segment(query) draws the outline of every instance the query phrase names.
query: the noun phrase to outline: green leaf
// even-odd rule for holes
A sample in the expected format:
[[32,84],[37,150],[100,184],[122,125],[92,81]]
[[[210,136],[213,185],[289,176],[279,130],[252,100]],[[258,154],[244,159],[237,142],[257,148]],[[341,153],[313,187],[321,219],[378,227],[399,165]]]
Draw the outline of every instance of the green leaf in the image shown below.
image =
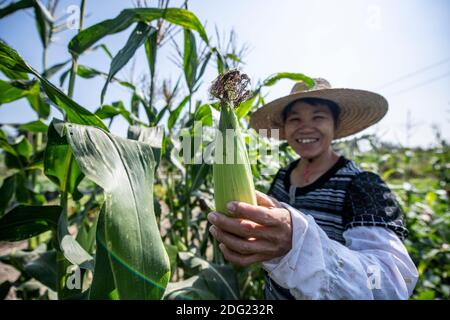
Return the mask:
[[2,18],[15,12],[19,10],[29,8],[33,6],[35,1],[31,0],[22,0],[20,1],[12,2],[12,3],[0,9],[0,18]]
[[197,108],[194,117],[195,121],[199,121],[201,122],[203,126],[212,126],[213,122],[213,120],[211,108],[209,104],[204,104]]
[[95,266],[92,283],[89,293],[89,300],[107,300],[114,299],[114,293],[116,290],[107,247],[105,235],[105,207],[103,206],[99,214],[96,235],[96,245]]
[[18,127],[22,130],[30,132],[47,132],[48,130],[48,126],[41,120],[35,120],[37,121],[33,121],[23,124],[22,124]]
[[20,205],[3,215],[0,219],[0,241],[17,241],[27,239],[49,230],[56,230],[57,224],[62,208],[59,206],[34,206]]
[[38,80],[17,80],[9,82],[4,81],[0,79],[0,104],[9,102],[17,100],[26,96],[32,108],[38,113],[39,117],[44,118],[48,117],[50,109],[49,105],[45,100],[45,98],[40,89]]
[[96,234],[97,224],[98,220],[98,216],[96,216],[95,220],[90,225],[88,217],[85,217],[82,221],[77,233],[76,240],[83,248],[86,252],[91,253],[94,251]]
[[179,252],[180,259],[188,270],[196,272],[197,274],[186,280],[175,283],[169,283],[164,299],[223,299],[230,300],[239,299],[239,290],[234,270],[231,266],[219,266],[211,263],[189,252]]
[[2,216],[6,209],[7,209],[12,198],[13,197],[16,186],[16,179],[15,174],[4,179],[3,182],[2,186],[0,188],[0,195],[1,193],[0,202],[0,217]]
[[0,64],[0,70],[8,79],[13,80],[28,80],[28,76],[26,72],[20,72],[11,70]]
[[247,100],[241,103],[236,109],[236,117],[239,119],[243,117],[248,114],[248,113],[252,108],[254,106],[254,102],[256,98],[259,95],[254,95],[254,96]]
[[44,118],[44,119],[48,118],[48,117],[50,113],[50,106],[48,102],[47,103],[47,98],[42,90],[41,90],[38,86],[39,90],[35,95],[29,95],[27,98],[31,106],[36,112],[39,118]]
[[135,92],[134,91],[131,100],[131,113],[137,118],[139,118],[139,113],[140,99],[139,95]]
[[278,73],[273,75],[269,77],[263,82],[262,86],[271,86],[277,83],[279,80],[284,79],[288,79],[296,81],[303,81],[308,87],[312,88],[315,84],[314,79],[308,77],[301,73],[300,73],[281,72],[283,73]]
[[16,157],[18,157],[18,153],[17,152],[13,146],[13,144],[11,144],[8,142],[6,138],[1,137],[0,140],[0,148],[6,152],[7,153],[12,155]]
[[170,112],[170,115],[168,121],[168,127],[170,131],[174,126],[179,117],[179,116],[181,112],[184,107],[189,101],[190,96],[186,96],[174,110]]
[[105,84],[102,90],[101,97],[101,103],[103,103],[104,98],[108,85],[111,80],[129,61],[134,55],[136,51],[145,41],[151,34],[156,32],[155,28],[144,23],[138,23],[138,24],[129,37],[126,44],[111,61],[110,70]]
[[56,250],[52,250],[39,254],[39,257],[29,262],[22,267],[26,273],[54,291],[57,291],[57,267],[56,269],[57,261],[56,262],[57,256]]
[[191,94],[196,83],[197,76],[198,60],[196,44],[195,37],[193,33],[188,29],[184,29],[184,45],[183,64],[183,68],[186,81],[189,91]]
[[229,53],[225,55],[225,58],[239,63],[243,63],[243,61],[235,54]]
[[133,9],[124,9],[116,18],[105,20],[79,32],[69,43],[69,49],[72,55],[79,55],[105,36],[117,33],[126,29],[134,22],[144,22],[149,23],[154,20],[162,18],[169,22],[198,32],[203,40],[208,44],[208,38],[202,25],[196,16],[191,12],[183,9],[173,8],[162,9],[156,8],[137,8]]
[[118,115],[121,114],[121,110],[111,105],[102,105],[101,107],[97,109],[95,113],[99,118],[104,119],[108,119],[113,118]]
[[27,96],[37,94],[39,91],[39,85],[37,81],[31,81],[21,82],[21,85],[17,82],[11,82],[0,80],[0,104],[9,103]]
[[71,69],[67,69],[67,70],[63,72],[60,76],[59,81],[60,87],[63,87],[65,80],[70,73],[71,71]]
[[130,126],[128,129],[128,133],[127,135],[128,139],[136,140],[150,145],[152,147],[157,167],[164,151],[163,149],[164,131],[164,126],[157,126],[148,128],[144,127],[134,126]]
[[104,44],[99,44],[101,45],[96,46],[102,49],[108,57],[112,59],[113,57],[108,47]]
[[68,261],[74,265],[76,265],[81,268],[93,271],[94,269],[94,262],[93,258],[76,240],[73,236],[69,233],[68,228],[67,216],[65,214],[61,214],[59,218],[57,230],[57,235],[60,248],[59,248],[61,252]]
[[177,266],[178,248],[176,245],[173,245],[165,243],[164,245],[167,253],[169,257],[170,263],[170,269],[172,270],[176,270]]
[[226,68],[226,62],[222,55],[221,54],[217,49],[218,48],[213,48],[212,51],[215,55],[216,58],[217,68],[219,74],[223,74]]
[[48,47],[50,40],[52,31],[53,19],[51,15],[43,4],[38,0],[33,0],[34,4],[35,20],[38,31],[43,47],[46,48]]
[[32,153],[32,147],[29,141],[24,137],[26,136],[20,136],[16,142],[16,143],[12,145],[17,155],[22,157],[27,160],[29,160]]
[[151,78],[154,78],[155,72],[156,59],[157,45],[157,37],[158,33],[156,32],[152,32],[148,37],[145,42],[145,51],[150,72]]
[[121,299],[160,299],[170,277],[170,267],[169,260],[160,235],[153,208],[153,193],[154,173],[156,162],[151,146],[145,143],[116,137],[96,128],[72,124],[67,124],[68,136],[75,157],[85,175],[104,189],[106,195],[105,206],[105,241],[109,254],[116,287]]
[[83,175],[77,163],[73,158],[72,152],[64,135],[63,124],[59,123],[54,120],[50,125],[48,131],[48,140],[44,156],[44,174],[53,182],[58,186],[60,192],[67,192],[73,195],[75,200],[81,198],[82,194],[78,191],[77,187],[83,178]]
[[131,113],[127,110],[125,108],[122,101],[118,101],[113,103],[111,104],[113,105],[104,105],[99,108],[95,113],[96,115],[102,119],[111,118],[113,118],[118,115],[122,115],[124,119],[126,119],[129,124],[133,123],[133,121]]
[[83,65],[79,64],[77,70],[77,75],[83,78],[88,79],[95,78],[93,77],[100,76],[106,77],[108,76],[106,73],[102,72],[90,67]]
[[165,113],[169,110],[170,106],[171,105],[165,105],[158,113],[155,120],[155,124],[159,124],[161,120]]
[[54,102],[61,111],[66,114],[68,120],[75,123],[87,124],[99,127],[108,130],[101,120],[89,111],[78,104],[70,98],[58,88],[42,76],[22,59],[17,52],[8,46],[2,41],[0,41],[0,65],[7,69],[14,71],[25,72],[34,74],[40,81],[49,99]]
[[48,79],[49,78],[56,74],[58,72],[65,66],[73,60],[70,59],[66,61],[61,63],[56,64],[45,70],[42,76]]
[[212,166],[211,165],[206,163],[203,163],[199,165],[194,165],[192,170],[192,174],[194,177],[191,187],[191,192],[198,190],[198,189],[205,180],[208,175],[211,171]]
[[203,75],[205,71],[209,61],[212,55],[212,52],[208,52],[205,57],[204,57],[202,66],[200,70],[197,75],[196,81],[200,80],[200,79]]

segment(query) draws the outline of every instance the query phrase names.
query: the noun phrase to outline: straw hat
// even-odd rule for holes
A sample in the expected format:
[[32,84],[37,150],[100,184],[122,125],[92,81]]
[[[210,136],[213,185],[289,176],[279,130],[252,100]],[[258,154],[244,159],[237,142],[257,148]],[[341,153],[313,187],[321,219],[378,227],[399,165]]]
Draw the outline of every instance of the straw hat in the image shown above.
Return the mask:
[[388,101],[382,96],[373,92],[355,89],[339,88],[331,88],[330,84],[327,80],[320,78],[316,78],[314,87],[310,88],[303,82],[296,83],[292,89],[290,94],[284,97],[275,100],[263,106],[251,115],[250,122],[250,126],[256,130],[263,129],[280,129],[279,134],[279,139],[285,139],[284,135],[282,113],[285,107],[294,101],[303,98],[318,98],[330,100],[334,102],[340,107],[339,124],[335,134],[334,139],[342,138],[356,133],[374,124],[383,118],[388,109]]

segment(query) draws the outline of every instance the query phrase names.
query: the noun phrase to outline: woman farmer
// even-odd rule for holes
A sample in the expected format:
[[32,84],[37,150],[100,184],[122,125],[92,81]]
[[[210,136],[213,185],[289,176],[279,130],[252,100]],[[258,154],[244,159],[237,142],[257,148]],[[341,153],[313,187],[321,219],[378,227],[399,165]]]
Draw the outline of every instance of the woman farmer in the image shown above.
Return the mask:
[[208,219],[213,225],[209,230],[220,243],[219,247],[227,260],[237,265],[244,266],[261,262],[266,274],[265,295],[267,299],[406,299],[411,295],[417,281],[418,273],[402,242],[407,232],[402,220],[402,211],[391,191],[377,174],[362,170],[357,164],[334,151],[331,145],[333,140],[354,134],[378,122],[387,112],[388,103],[382,96],[368,91],[349,89],[333,89],[325,79],[315,79],[315,86],[309,90],[303,83],[296,83],[290,94],[265,105],[252,115],[250,125],[255,129],[279,129],[279,137],[286,140],[301,158],[280,169],[272,183],[267,195],[258,192],[258,206],[235,201],[228,204],[228,209],[234,213],[234,218],[214,213],[208,214]]

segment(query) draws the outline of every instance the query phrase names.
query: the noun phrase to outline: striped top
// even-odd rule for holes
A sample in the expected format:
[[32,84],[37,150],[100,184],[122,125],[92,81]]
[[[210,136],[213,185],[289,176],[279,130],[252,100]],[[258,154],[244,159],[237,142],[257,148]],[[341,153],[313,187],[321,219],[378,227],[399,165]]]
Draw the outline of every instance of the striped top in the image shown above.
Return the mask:
[[[352,161],[341,156],[334,166],[312,183],[304,187],[296,187],[290,184],[290,175],[301,159],[296,160],[286,167],[279,170],[269,189],[268,194],[279,201],[287,203],[305,214],[311,215],[328,236],[332,240],[345,244],[343,234],[346,229],[357,226],[380,226],[393,230],[402,241],[407,235],[407,230],[404,226],[402,216],[402,210],[391,190],[377,174],[363,170]],[[291,298],[289,291],[278,286],[283,291],[278,293],[287,298]]]

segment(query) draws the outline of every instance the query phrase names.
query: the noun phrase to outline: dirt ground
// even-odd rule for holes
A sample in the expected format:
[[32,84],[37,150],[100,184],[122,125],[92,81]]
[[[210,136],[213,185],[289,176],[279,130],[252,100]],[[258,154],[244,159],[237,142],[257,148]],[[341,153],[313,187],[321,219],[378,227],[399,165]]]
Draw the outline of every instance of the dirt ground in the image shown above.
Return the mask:
[[[13,282],[17,280],[21,273],[13,267],[9,265],[0,262],[0,284],[6,281]],[[4,256],[10,254],[14,250],[26,249],[28,245],[28,240],[13,242],[8,242],[0,241],[0,256]],[[6,298],[6,300],[16,299],[15,289],[11,288]]]

